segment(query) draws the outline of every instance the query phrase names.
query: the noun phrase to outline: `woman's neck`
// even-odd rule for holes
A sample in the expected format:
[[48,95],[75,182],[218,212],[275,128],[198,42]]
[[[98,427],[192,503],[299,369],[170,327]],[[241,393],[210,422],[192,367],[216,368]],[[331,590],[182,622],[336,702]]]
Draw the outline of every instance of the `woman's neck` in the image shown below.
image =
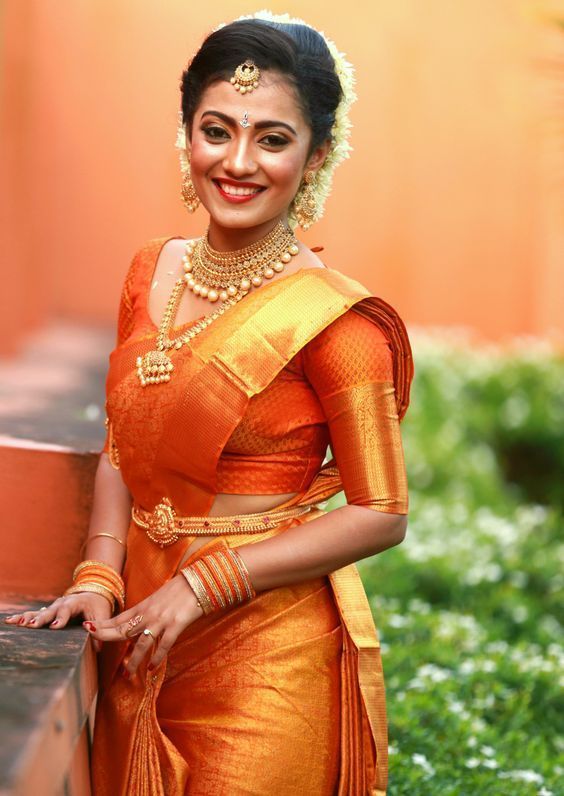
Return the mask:
[[210,219],[208,238],[210,246],[217,251],[235,251],[246,247],[255,243],[268,235],[280,220],[286,221],[286,218],[277,217],[257,226],[245,228],[229,228],[220,226]]

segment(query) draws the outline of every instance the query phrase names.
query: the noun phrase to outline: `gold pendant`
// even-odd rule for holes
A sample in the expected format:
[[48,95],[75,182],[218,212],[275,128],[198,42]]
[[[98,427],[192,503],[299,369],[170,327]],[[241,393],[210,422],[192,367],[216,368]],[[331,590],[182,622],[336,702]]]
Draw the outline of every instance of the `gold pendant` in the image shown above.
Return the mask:
[[170,375],[174,368],[172,361],[164,351],[150,351],[136,360],[137,370],[137,374],[142,386],[144,387],[149,384],[157,384],[170,381]]

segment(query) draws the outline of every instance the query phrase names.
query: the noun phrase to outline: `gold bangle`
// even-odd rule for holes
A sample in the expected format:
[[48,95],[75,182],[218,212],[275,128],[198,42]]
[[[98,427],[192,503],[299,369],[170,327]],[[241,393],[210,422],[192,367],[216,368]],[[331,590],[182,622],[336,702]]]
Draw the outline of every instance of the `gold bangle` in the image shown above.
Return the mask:
[[248,599],[256,598],[256,592],[253,586],[248,569],[239,552],[234,548],[228,548],[225,552],[225,554],[229,555],[237,569],[244,583]]
[[181,570],[181,572],[188,582],[196,598],[197,603],[205,615],[212,613],[214,609],[213,604],[206,592],[206,590],[197,573],[190,567],[187,567]]
[[108,590],[117,601],[120,606],[121,610],[123,610],[125,605],[125,591],[120,588],[116,588],[115,584],[96,572],[90,573],[83,573],[83,576],[79,576],[72,584],[73,587],[79,587],[83,584],[94,584]]
[[84,560],[77,565],[73,573],[73,580],[75,580],[78,573],[87,567],[93,567],[100,568],[108,573],[108,577],[113,579],[123,587],[123,580],[120,575],[114,567],[107,563],[95,560]]
[[191,565],[193,569],[197,571],[205,585],[207,593],[214,596],[218,606],[217,610],[222,609],[227,607],[227,603],[223,594],[217,584],[210,566],[207,559],[211,556],[205,555],[203,557],[198,559]]
[[90,583],[85,583],[78,585],[72,586],[64,592],[63,596],[71,595],[76,593],[85,592],[89,592],[99,594],[107,599],[110,603],[113,612],[115,605],[114,595],[105,587],[98,584]]
[[80,552],[81,556],[86,545],[93,539],[101,536],[106,537],[112,538],[125,548],[127,547],[125,541],[114,535],[110,533],[106,532],[101,532],[91,535],[89,535],[80,548]]
[[[224,572],[213,555],[206,556],[205,562],[212,575],[220,585],[220,592],[224,602],[227,600],[227,605],[232,605],[238,602],[242,602],[242,597],[240,589],[237,583],[233,581],[233,584],[227,582]],[[233,593],[233,587],[235,591],[235,596]],[[217,553],[218,557],[221,553]]]
[[116,574],[119,577],[121,577],[115,568],[111,565],[106,562],[97,560],[86,559],[80,562],[75,568],[75,572],[79,571],[87,566],[95,566],[105,568]]

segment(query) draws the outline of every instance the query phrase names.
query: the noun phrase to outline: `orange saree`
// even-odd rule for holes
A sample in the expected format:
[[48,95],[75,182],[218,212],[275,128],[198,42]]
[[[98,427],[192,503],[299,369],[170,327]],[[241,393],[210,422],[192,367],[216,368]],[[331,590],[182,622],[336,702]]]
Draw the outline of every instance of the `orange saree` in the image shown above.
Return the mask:
[[[258,533],[223,536],[230,546],[254,543],[323,514],[318,504],[344,488],[348,500],[383,512],[407,513],[406,484],[397,425],[407,410],[413,366],[406,330],[395,310],[354,280],[333,269],[308,268],[276,280],[253,292],[176,353],[170,384],[141,388],[136,375],[135,360],[153,347],[155,331],[146,321],[146,291],[155,261],[166,239],[154,241],[137,255],[135,268],[143,274],[142,289],[124,291],[120,312],[120,339],[110,357],[106,407],[111,429],[105,449],[119,451],[119,468],[136,504],[151,511],[167,497],[179,515],[206,516],[218,491],[245,492],[225,487],[236,482],[236,438],[256,445],[258,421],[248,424],[249,409],[260,396],[278,399],[279,412],[271,414],[271,435],[261,425],[260,445],[247,460],[248,493],[299,492],[284,505],[312,505],[312,512]],[[387,787],[387,731],[384,682],[378,636],[355,564],[294,586],[262,591],[252,602],[200,618],[183,632],[157,671],[147,672],[145,661],[130,682],[117,672],[131,642],[105,644],[99,656],[100,683],[92,754],[94,796],[189,794],[193,796],[296,794],[323,796],[381,796]],[[389,355],[380,378],[372,376],[348,391],[340,389],[340,369],[321,378],[326,355],[322,333],[349,315],[351,307],[376,348]],[[125,569],[126,609],[138,603],[175,575],[194,536],[161,548],[133,521],[129,528]],[[283,413],[288,401],[279,397],[289,385],[303,397],[302,426],[295,429]],[[292,369],[299,361],[318,391],[306,411],[306,390]],[[333,459],[325,464],[311,453],[326,446],[329,421]],[[213,548],[214,540],[191,555],[190,561]],[[256,488],[266,470],[272,487]]]

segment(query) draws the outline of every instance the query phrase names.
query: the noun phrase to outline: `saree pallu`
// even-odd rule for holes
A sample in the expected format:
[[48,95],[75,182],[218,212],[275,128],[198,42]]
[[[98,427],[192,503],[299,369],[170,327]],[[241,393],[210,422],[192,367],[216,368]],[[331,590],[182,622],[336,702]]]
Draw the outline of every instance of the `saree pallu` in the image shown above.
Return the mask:
[[[372,637],[368,648],[359,649],[351,636],[373,627],[370,609],[354,564],[329,575],[258,593],[254,599],[235,608],[200,617],[181,634],[160,667],[153,672],[147,671],[148,655],[130,681],[118,673],[121,662],[126,659],[134,642],[104,644],[98,658],[100,677],[92,762],[94,796],[221,796],[268,796],[279,793],[289,796],[350,796],[354,794],[384,795],[375,780],[385,781],[387,742],[383,676],[377,634]],[[165,554],[150,541],[145,532],[132,522],[129,530],[127,560],[146,563],[126,566],[123,575],[127,593],[126,609],[146,598],[183,566],[210,551],[218,542],[210,541],[182,562],[185,545]],[[254,543],[324,514],[316,507],[307,515],[287,521],[265,533],[218,536],[232,546]],[[378,723],[378,773],[376,767],[376,752],[365,701]],[[358,687],[361,667],[373,685],[364,695]],[[349,583],[342,592],[343,578]]]
[[[321,578],[259,593],[249,604],[200,618],[184,631],[156,671],[148,673],[145,659],[130,682],[118,673],[120,663],[128,655],[130,642],[105,644],[99,656],[100,684],[91,763],[95,796],[221,796],[284,794],[288,796],[384,796],[387,783],[387,730],[384,682],[378,635],[356,565],[352,564]],[[399,419],[406,413],[413,370],[410,347],[404,325],[395,311],[357,282],[332,269],[307,268],[253,292],[177,353],[171,385],[141,389],[135,374],[136,358],[154,347],[154,335],[131,336],[110,355],[106,408],[118,448],[123,478],[137,504],[149,511],[170,499],[179,516],[208,516],[217,490],[217,464],[225,444],[244,415],[251,396],[263,390],[298,351],[334,320],[352,307],[384,330],[393,354],[395,396]],[[126,608],[136,605],[174,577],[188,547],[187,541],[160,548],[133,521],[129,527],[125,568]],[[255,543],[323,514],[317,505],[343,489],[338,464],[334,459],[323,465],[308,487],[280,507],[309,504],[314,510],[262,533],[223,535],[229,546]],[[193,553],[200,557],[218,542],[212,541]]]

